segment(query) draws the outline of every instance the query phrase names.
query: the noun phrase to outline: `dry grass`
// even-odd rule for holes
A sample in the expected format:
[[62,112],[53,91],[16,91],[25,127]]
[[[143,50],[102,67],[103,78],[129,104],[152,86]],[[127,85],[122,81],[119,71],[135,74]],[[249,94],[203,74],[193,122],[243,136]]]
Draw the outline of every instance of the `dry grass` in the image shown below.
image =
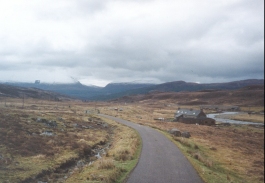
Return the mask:
[[232,115],[232,116],[228,118],[235,120],[248,121],[253,122],[257,122],[264,123],[264,115],[258,114],[247,114],[246,113],[242,114]]
[[114,163],[113,159],[104,157],[105,158],[102,158],[94,163],[94,165],[98,170],[105,169],[107,170],[112,169],[116,167]]
[[[83,106],[79,107],[77,103],[60,103],[60,104],[48,101],[35,101],[33,100],[25,102],[24,108],[19,107],[21,104],[19,99],[8,99],[6,103],[0,103],[0,153],[1,157],[0,162],[0,182],[4,182],[8,180],[14,183],[23,181],[31,177],[35,177],[45,171],[48,174],[52,175],[54,170],[58,169],[60,166],[69,162],[73,162],[77,159],[89,156],[91,155],[93,147],[106,143],[110,137],[111,129],[97,124],[99,120],[95,118],[94,123],[89,123],[87,119],[84,120],[85,115]],[[37,118],[41,118],[49,120],[53,120],[57,122],[57,128],[52,128],[47,126],[43,123],[37,122]],[[39,135],[46,131],[51,131],[56,135],[52,136]],[[75,127],[76,123],[80,126],[91,126],[92,128],[87,128]],[[69,110],[69,106],[72,106],[70,108],[76,112]],[[54,180],[51,176],[50,180]],[[45,175],[45,180],[48,175]]]
[[205,157],[200,153],[202,152],[196,152],[192,154],[193,158],[197,159],[198,160],[204,164],[206,166],[211,168],[212,166],[213,168],[213,161]]
[[118,182],[122,182],[123,180],[136,164],[138,160],[139,151],[140,143],[140,139],[134,130],[130,128],[107,119],[103,119],[110,124],[116,126],[114,133],[115,135],[110,148],[104,157],[96,161],[90,166],[85,167],[81,172],[75,174],[65,181],[66,183],[87,182],[87,183],[91,182],[102,182],[109,183]]
[[[188,131],[192,134],[190,139],[180,139],[175,140],[179,147],[183,147],[183,151],[191,161],[202,177],[204,177],[205,182],[227,182],[227,175],[232,182],[263,182],[264,178],[264,129],[247,126],[237,126],[233,125],[229,127],[219,127],[196,125],[189,125],[181,123],[163,122],[155,121],[154,118],[159,117],[172,118],[178,107],[184,108],[184,106],[177,106],[171,101],[158,101],[150,100],[139,103],[134,103],[125,105],[117,104],[108,104],[108,107],[101,107],[99,108],[102,113],[120,117],[130,121],[160,129],[165,131],[172,128],[176,128],[182,131]],[[113,110],[116,107],[123,108],[123,111],[117,112]],[[185,106],[188,108],[198,109],[200,106]],[[256,107],[256,110],[260,110],[263,107]],[[171,105],[163,105],[168,102]],[[197,152],[198,154],[194,156]]]
[[119,138],[115,143],[116,148],[112,151],[112,149],[109,153],[109,154],[113,154],[114,158],[119,161],[122,160],[122,161],[131,160],[133,159],[136,152],[140,144],[139,140],[137,136],[137,135],[132,133],[133,130],[131,129],[126,133],[124,133],[120,134]]
[[247,107],[242,106],[241,108],[240,106],[241,111],[248,112],[264,112],[264,106],[247,106],[249,107],[245,106]]
[[[72,183],[83,182],[118,182],[123,180],[129,172],[137,163],[137,152],[139,156],[140,139],[134,130],[109,120],[102,119],[93,115],[84,113],[87,110],[94,109],[94,105],[75,101],[67,102],[57,102],[27,99],[22,109],[22,100],[18,99],[8,99],[5,101],[0,102],[0,155],[4,157],[0,162],[0,166],[5,168],[0,168],[0,182],[4,182],[8,180],[14,183],[20,182],[31,177],[35,177],[43,173],[48,174],[42,176],[41,180],[49,180],[54,182],[58,182],[61,175],[60,173],[54,173],[54,171],[64,171],[59,168],[69,165],[79,159],[93,156],[92,148],[99,148],[108,142],[112,144],[106,156],[96,161],[90,166],[86,165],[80,168],[74,169],[72,175],[64,181]],[[42,118],[57,121],[58,128],[50,128],[41,123],[36,122],[37,118]],[[54,136],[41,136],[40,134],[45,130],[50,130],[57,135]],[[89,126],[89,128],[84,128],[80,126]],[[95,156],[90,159],[95,160]]]
[[210,168],[212,168],[214,163],[213,162],[213,161],[206,157],[200,149],[197,144],[196,144],[189,139],[186,139],[181,137],[177,137],[173,136],[173,139],[178,142],[185,147],[186,152],[192,156],[195,159],[201,162],[206,166]]
[[173,137],[174,139],[175,140],[179,142],[183,145],[188,147],[192,147],[192,145],[189,141],[189,140],[182,137]]
[[[6,109],[6,114],[11,114],[17,117],[15,121],[21,121],[25,130],[24,125],[29,125],[34,122],[27,123],[27,120],[35,116],[52,119],[58,116],[69,122],[65,124],[69,126],[74,123],[84,121],[88,123],[93,123],[88,121],[89,116],[84,115],[84,111],[97,108],[102,113],[120,117],[137,123],[154,127],[165,131],[172,128],[177,128],[182,131],[188,131],[192,134],[190,139],[180,140],[175,141],[195,167],[206,182],[213,182],[217,183],[226,182],[264,182],[264,129],[255,128],[250,126],[243,126],[217,127],[194,125],[189,125],[180,123],[162,122],[155,121],[154,118],[162,117],[171,119],[179,106],[175,105],[176,100],[168,100],[160,101],[152,99],[137,103],[127,104],[98,103],[62,102],[58,102],[28,100],[23,109],[21,109],[22,101],[11,99],[6,102],[8,103],[6,108],[4,101],[0,102],[0,111]],[[10,162],[23,162],[13,167],[17,169],[8,173],[11,177],[15,175],[20,178],[12,182],[19,182],[22,177],[33,176],[37,174],[39,170],[44,169],[51,166],[56,167],[50,162],[55,162],[53,157],[58,157],[63,152],[65,158],[56,160],[57,165],[70,159],[81,155],[73,149],[83,149],[84,144],[92,147],[94,143],[99,143],[108,139],[105,130],[90,129],[89,133],[80,131],[76,132],[72,128],[68,128],[67,133],[59,138],[74,139],[75,143],[65,144],[64,140],[58,141],[55,139],[47,140],[47,146],[53,146],[55,154],[48,154],[38,151],[31,155],[19,159],[11,153],[12,155],[8,155],[8,147],[4,146],[0,146],[0,152],[8,159],[14,159]],[[128,171],[126,166],[135,160],[135,154],[140,143],[137,139],[134,131],[121,125],[108,121],[114,128],[115,135],[110,149],[107,154],[107,160],[112,160],[115,168],[98,168],[94,165],[85,167],[81,172],[77,171],[67,179],[67,183],[88,182],[115,182],[124,172]],[[20,134],[19,128],[7,132],[0,132],[5,136],[14,133]],[[259,112],[264,111],[264,107],[260,106],[255,106],[250,109],[252,111]],[[17,111],[24,111],[30,117],[24,116],[16,116]],[[9,140],[16,142],[15,136],[10,136]],[[7,174],[0,171],[0,177],[3,178]],[[241,110],[249,111],[248,105],[247,107],[241,107]],[[122,111],[114,111],[115,107],[124,109]],[[189,108],[199,108],[199,106],[185,106]],[[32,166],[32,163],[33,159],[36,166]],[[5,138],[1,138],[1,143],[3,143]],[[243,120],[248,116],[242,116]],[[24,171],[32,173],[24,174]],[[64,151],[65,147],[69,151]],[[23,153],[33,153],[29,151]],[[22,169],[18,170],[17,166]],[[228,105],[230,101],[226,101]]]

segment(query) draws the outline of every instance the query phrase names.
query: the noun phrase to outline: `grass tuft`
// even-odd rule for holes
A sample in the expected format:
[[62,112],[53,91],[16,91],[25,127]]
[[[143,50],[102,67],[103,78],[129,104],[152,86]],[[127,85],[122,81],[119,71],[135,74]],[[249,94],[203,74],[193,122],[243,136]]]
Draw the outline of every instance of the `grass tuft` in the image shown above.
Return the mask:
[[95,162],[94,166],[98,169],[100,170],[101,169],[106,169],[106,170],[115,168],[115,165],[112,159],[102,158],[101,159]]

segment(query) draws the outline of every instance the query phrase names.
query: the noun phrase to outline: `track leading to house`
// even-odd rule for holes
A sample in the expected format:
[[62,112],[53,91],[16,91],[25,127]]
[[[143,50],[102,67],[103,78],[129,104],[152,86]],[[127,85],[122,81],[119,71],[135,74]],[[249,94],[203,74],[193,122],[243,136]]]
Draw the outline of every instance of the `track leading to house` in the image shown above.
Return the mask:
[[137,124],[118,118],[106,115],[100,114],[100,116],[105,117],[126,125],[133,128],[138,131],[142,139],[143,146],[140,158],[138,164],[128,178],[127,183],[203,183],[202,179],[199,176],[188,160],[186,158],[180,151],[173,142],[168,139],[162,134],[155,130],[149,127]]

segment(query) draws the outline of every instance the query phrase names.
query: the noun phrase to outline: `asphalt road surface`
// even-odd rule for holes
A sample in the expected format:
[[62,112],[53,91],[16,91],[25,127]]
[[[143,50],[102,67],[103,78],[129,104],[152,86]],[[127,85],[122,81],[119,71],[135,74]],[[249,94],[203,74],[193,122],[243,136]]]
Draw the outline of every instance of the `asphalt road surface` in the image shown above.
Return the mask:
[[137,165],[128,178],[127,183],[204,183],[200,177],[190,163],[173,142],[172,142],[162,134],[154,129],[124,120],[115,117],[99,114],[103,117],[106,117],[133,128],[138,131],[142,139],[143,145],[142,150],[139,161]]

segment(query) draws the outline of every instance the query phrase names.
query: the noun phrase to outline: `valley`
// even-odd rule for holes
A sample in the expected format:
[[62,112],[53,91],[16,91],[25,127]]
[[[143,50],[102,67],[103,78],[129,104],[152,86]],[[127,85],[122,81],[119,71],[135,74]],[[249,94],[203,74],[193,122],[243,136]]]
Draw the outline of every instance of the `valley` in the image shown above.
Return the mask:
[[[147,94],[125,96],[114,100],[89,102],[75,99],[59,94],[40,90],[32,92],[32,90],[11,88],[11,95],[3,95],[5,90],[1,90],[0,105],[0,133],[1,137],[0,150],[0,182],[29,183],[38,181],[47,182],[65,182],[69,183],[80,182],[122,182],[128,175],[137,163],[141,150],[141,139],[136,131],[130,128],[100,116],[98,114],[105,114],[127,120],[137,124],[151,127],[163,134],[177,146],[191,163],[203,180],[208,183],[238,182],[264,182],[264,89],[261,85],[243,87],[236,90],[203,90],[192,92],[154,92]],[[207,114],[214,113],[218,114],[223,111],[236,111],[241,113],[234,115],[224,116],[230,119],[257,122],[263,125],[248,125],[226,124],[216,121],[216,125],[209,126],[174,122],[174,114],[179,108],[188,109],[202,109]],[[178,137],[168,133],[169,129],[177,129],[183,132],[190,132],[191,138]]]

